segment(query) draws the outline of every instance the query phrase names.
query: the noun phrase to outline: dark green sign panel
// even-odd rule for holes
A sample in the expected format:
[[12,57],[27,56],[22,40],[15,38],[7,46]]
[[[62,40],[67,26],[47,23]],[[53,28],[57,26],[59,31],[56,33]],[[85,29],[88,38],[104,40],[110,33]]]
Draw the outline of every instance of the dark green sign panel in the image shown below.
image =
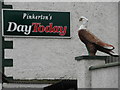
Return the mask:
[[41,36],[39,37],[66,37],[64,38],[68,37],[69,39],[70,35],[70,12],[65,12],[49,11],[34,11],[18,10],[4,10],[2,11],[3,19],[2,17],[3,24],[2,22],[3,30],[3,36],[21,37],[22,36],[29,37],[33,36],[32,37],[38,36],[37,37]]

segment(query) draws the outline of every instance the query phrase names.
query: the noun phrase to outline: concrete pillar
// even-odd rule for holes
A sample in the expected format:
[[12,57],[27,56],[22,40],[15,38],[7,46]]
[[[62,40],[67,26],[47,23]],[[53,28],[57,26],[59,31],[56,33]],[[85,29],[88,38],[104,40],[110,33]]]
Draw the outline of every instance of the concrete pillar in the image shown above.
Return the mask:
[[89,70],[90,65],[91,66],[105,64],[105,59],[108,57],[106,56],[78,56],[80,57],[76,57],[75,60],[77,60],[77,67],[76,65],[77,69],[77,82],[78,88],[91,88],[91,72]]

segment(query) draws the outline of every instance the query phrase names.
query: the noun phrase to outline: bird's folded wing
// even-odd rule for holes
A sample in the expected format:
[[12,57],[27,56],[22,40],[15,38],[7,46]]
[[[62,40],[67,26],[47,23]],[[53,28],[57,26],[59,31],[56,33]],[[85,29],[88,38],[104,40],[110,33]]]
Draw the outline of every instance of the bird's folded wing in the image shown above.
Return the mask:
[[110,49],[111,50],[115,48],[111,45],[106,43],[105,43],[99,39],[94,35],[90,32],[89,31],[85,31],[85,29],[82,34],[82,37],[87,41],[95,44],[107,49]]

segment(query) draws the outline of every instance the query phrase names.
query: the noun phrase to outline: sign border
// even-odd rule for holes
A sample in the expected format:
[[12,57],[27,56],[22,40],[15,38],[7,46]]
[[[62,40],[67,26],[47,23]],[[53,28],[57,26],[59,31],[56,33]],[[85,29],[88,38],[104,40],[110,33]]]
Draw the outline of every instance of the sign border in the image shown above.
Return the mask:
[[[72,38],[71,35],[71,28],[70,31],[70,36],[67,37],[66,35],[66,37],[62,36],[64,37],[60,36],[62,37],[58,36],[21,36],[13,35],[15,36],[8,35],[4,35],[4,29],[3,22],[4,24],[3,15],[3,11],[5,10],[9,10],[14,11],[12,10],[23,11],[32,11],[28,9],[2,9],[2,36],[4,37],[17,38],[34,38],[32,37],[37,38],[43,39],[41,38],[45,39],[43,38],[50,39],[71,39]],[[47,11],[50,12],[62,12],[64,11],[52,10]],[[31,10],[34,11],[41,11],[39,10]],[[40,10],[43,11],[48,12],[45,10]],[[71,18],[71,13],[70,16]],[[71,22],[70,25],[71,27]],[[69,11],[69,13],[70,13],[70,12]]]

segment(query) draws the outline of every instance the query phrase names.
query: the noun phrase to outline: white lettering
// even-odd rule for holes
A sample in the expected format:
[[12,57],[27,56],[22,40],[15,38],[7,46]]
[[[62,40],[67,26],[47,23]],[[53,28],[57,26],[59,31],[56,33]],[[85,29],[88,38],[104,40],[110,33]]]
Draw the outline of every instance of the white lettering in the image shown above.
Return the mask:
[[[25,30],[24,34],[27,35],[29,35],[31,31],[32,25],[29,25],[29,29],[27,25],[25,25]],[[27,28],[28,28],[28,29],[27,30]]]
[[14,32],[16,30],[18,32],[22,32],[26,35],[29,35],[31,32],[32,25],[26,26],[28,25],[20,25],[16,26],[18,25],[14,22],[9,22],[8,30],[6,31],[10,32]]
[[23,13],[23,18],[24,20],[27,15],[26,13]]
[[[12,32],[16,30],[17,26],[18,25],[14,22],[7,22],[9,23],[8,30],[6,30]],[[13,27],[14,27],[14,28],[13,29]]]

